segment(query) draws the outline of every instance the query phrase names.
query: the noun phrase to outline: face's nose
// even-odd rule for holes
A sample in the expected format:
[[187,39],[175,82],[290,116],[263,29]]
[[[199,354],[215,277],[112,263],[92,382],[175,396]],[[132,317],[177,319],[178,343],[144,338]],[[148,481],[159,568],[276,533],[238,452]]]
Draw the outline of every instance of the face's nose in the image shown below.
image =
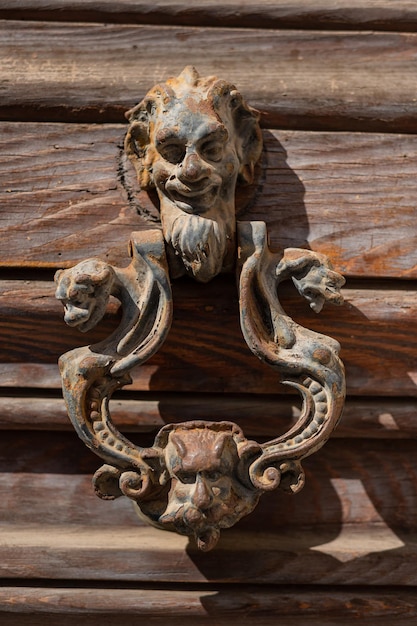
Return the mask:
[[207,177],[210,172],[210,168],[201,158],[196,152],[191,152],[186,154],[182,163],[180,164],[178,177],[184,182],[193,183],[197,182]]
[[196,507],[203,510],[208,508],[212,502],[213,496],[210,488],[201,476],[197,475],[197,479],[195,484],[194,491],[192,497],[192,504]]

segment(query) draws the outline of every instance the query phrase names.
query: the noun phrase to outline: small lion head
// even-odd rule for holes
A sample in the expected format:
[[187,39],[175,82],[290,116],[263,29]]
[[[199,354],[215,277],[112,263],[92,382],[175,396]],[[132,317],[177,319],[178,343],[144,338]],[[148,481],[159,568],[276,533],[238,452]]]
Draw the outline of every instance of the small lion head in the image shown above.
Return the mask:
[[97,259],[90,259],[80,263],[72,268],[64,270],[58,270],[55,275],[55,281],[57,286],[55,297],[62,302],[65,310],[64,321],[70,326],[78,327],[80,331],[86,332],[92,328],[101,320],[104,315],[109,297],[114,283],[114,272],[111,266]]
[[186,535],[193,535],[196,539],[199,548],[204,551],[211,550],[217,542],[222,528],[228,528],[235,524],[240,518],[252,511],[259,499],[259,492],[253,487],[248,474],[248,468],[251,461],[261,453],[261,447],[255,442],[246,440],[240,428],[235,424],[227,422],[197,422],[166,425],[159,433],[155,441],[155,450],[158,450],[165,469],[160,479],[161,484],[166,484],[170,490],[164,511],[161,506],[157,520],[158,526]]

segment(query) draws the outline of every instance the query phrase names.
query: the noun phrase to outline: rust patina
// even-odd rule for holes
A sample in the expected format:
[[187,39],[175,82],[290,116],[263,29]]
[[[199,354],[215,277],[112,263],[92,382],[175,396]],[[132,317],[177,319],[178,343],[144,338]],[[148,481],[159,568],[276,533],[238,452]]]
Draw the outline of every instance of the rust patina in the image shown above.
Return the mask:
[[[282,309],[277,292],[280,283],[289,279],[317,313],[326,302],[339,305],[344,301],[339,291],[345,280],[333,270],[327,258],[309,250],[287,249],[275,254],[268,249],[266,226],[264,222],[236,222],[235,186],[251,183],[263,147],[257,112],[245,103],[234,85],[214,77],[200,77],[194,68],[188,66],[179,76],[151,89],[142,102],[126,114],[130,122],[124,147],[135,168],[141,188],[157,190],[162,228],[133,234],[130,244],[131,264],[124,270],[92,258],[70,269],[56,272],[57,296],[65,306],[65,321],[86,333],[103,317],[110,295],[120,299],[123,313],[119,327],[105,342],[75,349],[60,357],[64,396],[72,423],[83,442],[106,462],[94,475],[94,489],[101,498],[112,499],[125,495],[134,501],[141,516],[158,527],[194,537],[200,550],[211,550],[217,543],[221,529],[228,528],[253,510],[263,492],[279,487],[294,493],[305,484],[301,460],[316,451],[326,442],[341,416],[345,393],[344,369],[338,355],[340,346],[334,339],[301,327]],[[299,420],[287,433],[263,444],[247,440],[239,426],[231,422],[193,421],[162,427],[151,447],[136,446],[119,432],[111,420],[109,401],[115,390],[130,382],[130,370],[153,356],[166,338],[172,320],[171,280],[186,273],[202,283],[236,268],[238,276],[241,328],[248,346],[257,357],[277,370],[282,382],[298,389],[303,403]]]

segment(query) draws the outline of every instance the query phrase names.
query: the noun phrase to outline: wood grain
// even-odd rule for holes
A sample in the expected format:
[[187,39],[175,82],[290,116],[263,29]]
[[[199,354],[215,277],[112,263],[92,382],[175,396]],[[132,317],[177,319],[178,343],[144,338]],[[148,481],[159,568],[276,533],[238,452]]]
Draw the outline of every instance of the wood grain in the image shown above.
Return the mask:
[[60,626],[90,626],[98,623],[102,626],[113,626],[121,617],[134,626],[141,626],[144,620],[151,620],[151,624],[166,625],[168,613],[170,626],[202,624],[206,626],[229,626],[232,619],[241,619],[249,626],[276,626],[288,621],[294,626],[305,626],[306,620],[313,626],[333,626],[341,624],[336,615],[343,615],[345,620],[360,621],[361,626],[393,626],[409,626],[417,616],[415,593],[413,589],[352,589],[305,587],[300,591],[290,587],[277,587],[235,586],[208,585],[204,588],[194,589],[175,588],[171,589],[95,587],[91,586],[85,588],[28,586],[22,587],[4,586],[0,591],[0,615],[3,626],[45,626],[48,620],[59,621]]
[[239,29],[192,27],[26,22],[5,20],[0,25],[2,52],[0,79],[2,83],[1,117],[8,120],[73,121],[122,121],[124,111],[137,103],[154,84],[180,72],[191,60],[202,74],[221,74],[236,84],[251,104],[261,111],[264,126],[277,128],[417,132],[415,85],[416,33],[339,32]]
[[[239,424],[248,437],[274,438],[289,428],[299,414],[299,403],[295,398],[276,395],[264,396],[246,394],[232,395],[211,393],[207,394],[141,393],[137,399],[124,399],[128,392],[120,394],[111,403],[112,418],[117,427],[127,433],[151,433],[167,424],[196,419],[233,421]],[[378,397],[365,399],[348,398],[343,413],[343,418],[332,436],[336,438],[384,438],[400,440],[417,437],[417,401],[413,399],[391,399]],[[20,397],[0,396],[0,430],[73,430],[62,398],[46,396],[30,396]]]
[[400,537],[381,526],[349,526],[341,533],[288,530],[276,536],[265,532],[253,534],[231,530],[225,533],[216,550],[208,554],[198,554],[185,537],[161,532],[151,527],[127,528],[78,526],[18,525],[1,526],[0,545],[0,575],[9,579],[22,578],[26,579],[45,578],[105,581],[109,580],[148,583],[202,583],[206,581],[249,584],[256,580],[257,584],[383,585],[415,586],[417,582],[415,567],[417,548],[415,536]]
[[[155,356],[133,372],[132,391],[251,393],[269,394],[287,392],[279,383],[277,373],[257,360],[246,346],[240,329],[237,297],[233,277],[223,276],[206,285],[196,284],[186,279],[174,283],[174,321],[166,342]],[[340,341],[347,374],[348,393],[352,395],[391,396],[416,396],[417,385],[416,360],[417,291],[407,289],[364,289],[344,289],[346,304],[342,307],[327,307],[317,317],[293,290],[288,290],[283,305],[298,322],[318,332],[330,335]],[[60,386],[56,363],[59,355],[72,348],[107,337],[119,318],[115,307],[110,310],[106,322],[86,336],[66,326],[62,319],[62,306],[54,297],[54,284],[49,282],[3,281],[0,286],[0,361],[3,365],[3,386],[36,387],[36,368],[38,364],[51,364],[54,386]],[[20,374],[13,382],[13,371]],[[41,378],[48,372],[41,368]],[[6,364],[17,364],[10,369]]]
[[[0,622],[2,626],[112,626],[119,623],[226,626],[236,620],[255,626],[337,626],[353,622],[366,626],[408,626],[417,620],[416,584],[417,534],[416,342],[417,332],[417,102],[416,95],[417,5],[409,0],[298,0],[223,1],[141,0],[2,0],[0,8],[0,205],[0,398]],[[266,220],[273,248],[304,246],[327,254],[349,279],[345,306],[315,316],[289,291],[282,293],[287,309],[301,323],[339,339],[347,369],[349,396],[341,425],[320,453],[305,460],[306,487],[294,497],[277,491],[263,496],[257,509],[224,534],[214,552],[202,555],[187,538],[153,529],[138,518],[129,499],[104,502],[94,495],[90,478],[101,462],[76,436],[65,414],[56,359],[63,351],[106,336],[121,317],[114,300],[102,325],[86,337],[65,326],[52,281],[53,271],[94,255],[125,266],[130,232],[156,226],[158,214],[154,199],[140,192],[122,156],[124,112],[141,99],[150,86],[178,72],[192,60],[200,72],[230,78],[261,113],[266,145],[258,184],[236,196],[241,219]],[[271,438],[286,429],[297,414],[296,396],[283,394],[274,373],[251,356],[240,334],[234,279],[229,275],[203,287],[184,279],[174,284],[175,319],[164,349],[134,373],[134,383],[112,400],[114,420],[133,442],[147,446],[163,423],[195,418],[235,420],[254,439]]]
[[[328,255],[337,269],[348,276],[417,278],[417,136],[407,135],[264,131],[265,153],[262,166],[263,172],[250,205],[238,219],[266,221],[273,249],[305,246]],[[0,127],[0,261],[1,267],[66,267],[88,257],[97,255],[113,264],[128,264],[127,243],[132,231],[156,226],[158,213],[151,198],[136,187],[131,171],[120,157],[126,125],[13,124],[2,123]]]
[[330,3],[325,0],[301,0],[290,2],[286,0],[259,0],[250,3],[239,0],[224,0],[220,3],[216,0],[203,0],[196,5],[176,0],[155,0],[151,1],[126,0],[115,3],[111,0],[52,0],[3,0],[0,9],[0,18],[28,20],[77,21],[91,21],[95,22],[194,25],[263,28],[287,28],[364,29],[398,31],[417,31],[417,12],[415,3],[409,0],[367,0],[366,5],[360,0],[353,1],[341,0]]

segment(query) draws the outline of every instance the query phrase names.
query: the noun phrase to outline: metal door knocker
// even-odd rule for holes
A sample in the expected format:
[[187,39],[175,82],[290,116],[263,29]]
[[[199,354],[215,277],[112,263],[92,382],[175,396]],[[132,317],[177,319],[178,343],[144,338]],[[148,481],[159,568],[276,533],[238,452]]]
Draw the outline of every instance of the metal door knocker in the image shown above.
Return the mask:
[[[279,487],[295,493],[305,484],[301,460],[319,449],[327,440],[340,418],[345,394],[344,368],[338,356],[339,342],[302,327],[287,315],[278,300],[277,287],[282,281],[292,279],[298,291],[318,313],[325,302],[342,304],[343,276],[333,271],[326,256],[304,249],[286,249],[277,255],[268,249],[266,226],[263,222],[237,222],[235,212],[235,185],[251,183],[262,151],[262,139],[257,112],[246,104],[233,85],[215,77],[200,77],[194,68],[188,66],[179,76],[151,89],[142,102],[126,114],[130,122],[124,148],[135,168],[142,189],[156,188],[160,204],[160,228],[132,234],[130,245],[131,264],[123,270],[93,258],[56,273],[57,297],[65,306],[65,322],[86,332],[103,317],[110,294],[120,300],[123,312],[119,327],[103,342],[70,350],[59,359],[64,395],[70,418],[82,441],[106,463],[95,473],[93,481],[97,495],[107,500],[126,495],[135,502],[142,517],[157,527],[195,537],[199,548],[206,551],[214,548],[222,528],[229,528],[254,509],[262,493]],[[296,388],[303,399],[300,419],[286,434],[262,444],[247,439],[239,426],[231,422],[190,421],[166,425],[159,431],[151,448],[135,446],[115,428],[108,408],[112,393],[130,382],[130,369],[145,362],[160,348],[169,331],[172,314],[171,279],[187,274],[204,283],[221,273],[235,270],[238,275],[241,329],[248,346],[255,355],[278,371],[283,382]]]

